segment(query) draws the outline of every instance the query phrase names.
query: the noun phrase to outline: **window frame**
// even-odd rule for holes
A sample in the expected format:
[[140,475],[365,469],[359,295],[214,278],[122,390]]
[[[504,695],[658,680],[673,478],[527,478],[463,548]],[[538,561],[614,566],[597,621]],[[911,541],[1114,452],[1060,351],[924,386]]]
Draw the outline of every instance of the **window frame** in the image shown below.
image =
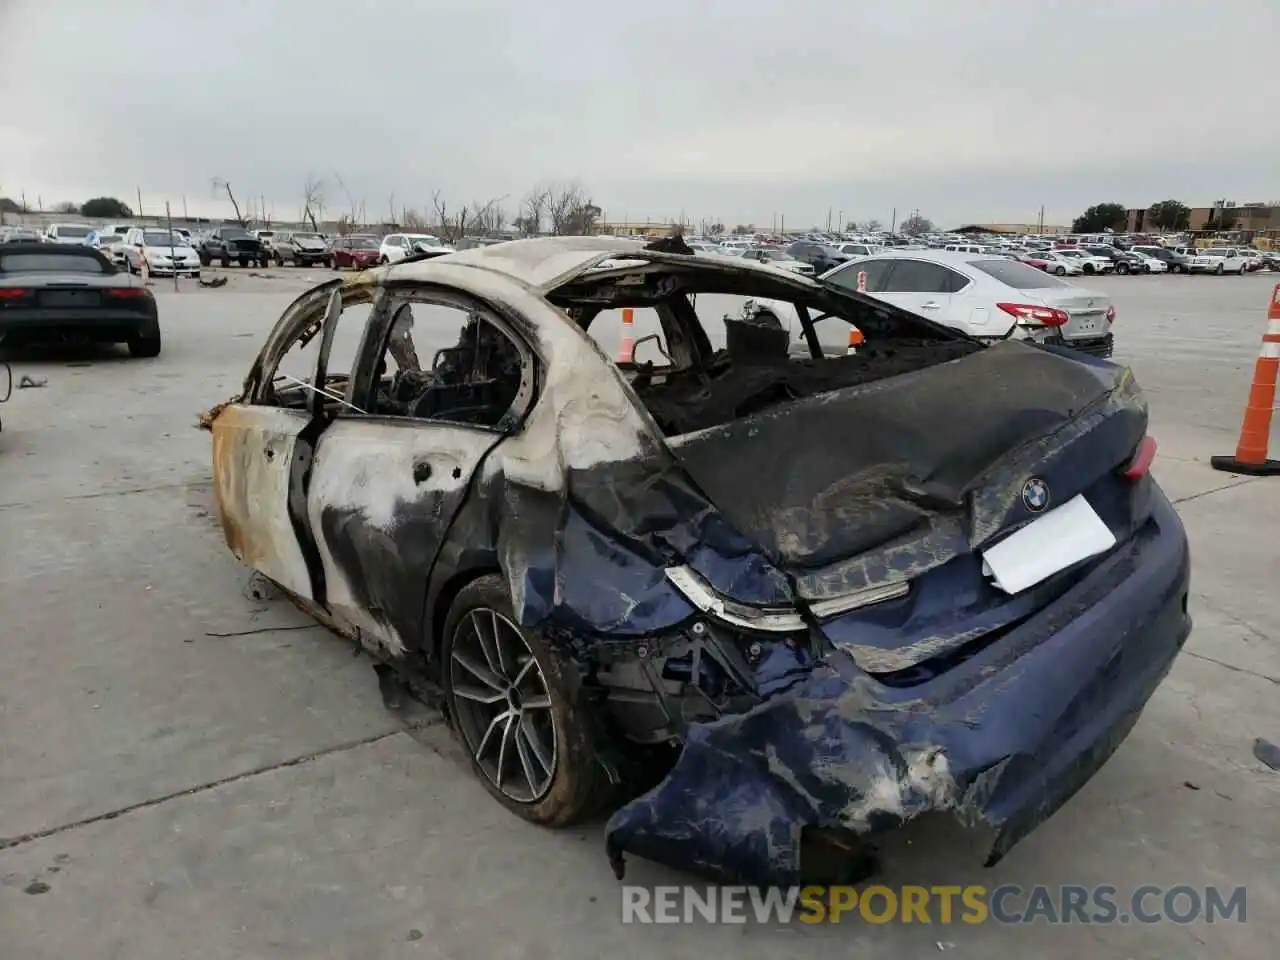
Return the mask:
[[[947,296],[962,292],[975,282],[973,279],[946,265],[930,260],[913,257],[896,257],[888,261],[893,265],[884,278],[885,287],[876,292],[887,294],[917,294]],[[964,283],[952,290],[898,290],[888,289],[903,264],[916,264],[933,268],[940,271],[949,278],[958,278]],[[870,283],[867,290],[870,292]]]
[[[873,264],[886,264],[885,279],[891,272],[896,258],[881,256],[873,256],[868,258],[850,261],[840,267],[827,277],[827,282],[836,282],[836,285],[857,294],[856,281],[857,273],[868,265]],[[874,286],[869,275],[866,294],[870,295],[884,292]],[[854,277],[852,286],[839,281],[847,272]]]
[[[441,285],[415,283],[383,287],[372,297],[372,308],[358,346],[344,396],[344,404],[326,418],[466,429],[503,435],[511,434],[522,424],[538,399],[541,372],[536,352],[499,310],[481,299]],[[514,400],[496,423],[491,425],[372,411],[379,379],[379,366],[388,355],[391,332],[396,312],[405,304],[451,308],[466,315],[479,314],[484,322],[491,324],[515,346],[521,358],[521,382]],[[357,296],[349,302],[354,305],[365,301]],[[327,360],[323,343],[320,356]],[[348,305],[347,299],[343,298],[343,311]],[[342,311],[334,318],[340,323]]]

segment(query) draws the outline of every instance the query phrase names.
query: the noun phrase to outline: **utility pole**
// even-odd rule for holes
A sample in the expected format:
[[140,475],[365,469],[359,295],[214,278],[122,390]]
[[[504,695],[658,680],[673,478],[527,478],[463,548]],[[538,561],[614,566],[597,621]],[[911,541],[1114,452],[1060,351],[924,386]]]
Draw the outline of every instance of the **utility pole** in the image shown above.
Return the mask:
[[138,217],[140,218],[143,216],[142,201],[140,190],[140,186],[136,186],[136,191],[138,207]]
[[890,233],[892,234],[896,232],[896,206],[892,208],[891,222],[891,226]]
[[189,219],[187,209],[187,204],[185,194],[184,194],[182,199],[183,207],[183,218],[185,222]]

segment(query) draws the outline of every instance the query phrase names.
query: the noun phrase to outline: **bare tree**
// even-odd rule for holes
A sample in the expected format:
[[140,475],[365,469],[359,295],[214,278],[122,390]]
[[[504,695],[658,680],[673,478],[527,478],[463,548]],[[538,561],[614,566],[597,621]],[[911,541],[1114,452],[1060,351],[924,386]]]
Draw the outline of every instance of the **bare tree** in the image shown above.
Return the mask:
[[80,206],[76,203],[72,201],[63,201],[54,205],[54,212],[61,214],[74,214],[79,212]]
[[902,222],[899,227],[899,232],[905,235],[910,236],[932,232],[934,228],[933,223],[928,218],[921,215],[916,211]]
[[485,235],[500,233],[505,225],[506,219],[506,213],[502,204],[508,198],[504,196],[491,199],[482,204],[478,202],[472,202],[470,215],[473,229]]
[[232,205],[235,212],[235,219],[242,227],[247,226],[247,222],[242,214],[238,203],[233,193],[231,184],[227,181],[217,177],[211,179],[211,185],[215,194],[221,191],[225,191]]
[[548,187],[547,209],[551,223],[551,230],[554,235],[584,235],[592,232],[602,213],[601,209],[593,203],[582,184],[576,180]]
[[581,184],[575,180],[565,183],[548,186],[547,208],[552,234],[557,236],[569,233],[570,224],[573,212],[585,202],[585,192]]
[[522,199],[520,206],[520,214],[513,225],[525,236],[538,236],[541,232],[543,223],[546,217],[551,195],[551,188],[544,184],[539,184],[532,188]]
[[414,208],[407,208],[402,215],[403,225],[406,230],[419,231],[427,229],[429,225],[427,218],[423,216]]
[[433,192],[432,203],[439,225],[438,230],[442,239],[452,245],[456,245],[465,235],[468,222],[468,209],[465,205],[451,215],[447,201],[439,190]]
[[349,214],[348,219],[353,224],[359,222],[360,209],[351,193],[347,188],[340,175],[335,170],[334,178],[345,195],[349,205]]
[[324,204],[324,182],[310,173],[306,177],[303,188],[304,200],[303,218],[310,220],[313,230],[319,232],[317,218],[323,218]]

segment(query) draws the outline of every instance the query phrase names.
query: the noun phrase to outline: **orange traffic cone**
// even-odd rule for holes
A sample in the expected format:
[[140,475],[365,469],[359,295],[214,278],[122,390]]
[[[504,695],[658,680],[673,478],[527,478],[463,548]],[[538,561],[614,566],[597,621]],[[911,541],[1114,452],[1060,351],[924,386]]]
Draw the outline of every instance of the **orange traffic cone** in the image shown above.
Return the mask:
[[622,339],[617,362],[622,363],[634,363],[635,346],[633,308],[622,308]]
[[855,355],[857,352],[857,347],[863,344],[865,338],[861,330],[856,327],[851,327],[849,334],[846,355]]
[[1273,290],[1268,312],[1268,323],[1259,356],[1256,362],[1254,377],[1244,415],[1239,442],[1234,456],[1211,456],[1211,467],[1222,471],[1255,476],[1280,475],[1280,460],[1267,459],[1267,451],[1280,367],[1280,283]]

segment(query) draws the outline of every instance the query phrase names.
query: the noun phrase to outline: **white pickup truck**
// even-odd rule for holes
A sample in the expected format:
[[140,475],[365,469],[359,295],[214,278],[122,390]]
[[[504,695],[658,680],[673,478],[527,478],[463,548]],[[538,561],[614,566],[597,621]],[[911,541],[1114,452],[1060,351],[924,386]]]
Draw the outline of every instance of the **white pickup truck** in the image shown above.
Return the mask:
[[1247,261],[1238,248],[1213,247],[1196,251],[1194,256],[1189,259],[1187,265],[1190,273],[1212,273],[1218,275],[1226,273],[1234,273],[1242,275],[1246,272]]

